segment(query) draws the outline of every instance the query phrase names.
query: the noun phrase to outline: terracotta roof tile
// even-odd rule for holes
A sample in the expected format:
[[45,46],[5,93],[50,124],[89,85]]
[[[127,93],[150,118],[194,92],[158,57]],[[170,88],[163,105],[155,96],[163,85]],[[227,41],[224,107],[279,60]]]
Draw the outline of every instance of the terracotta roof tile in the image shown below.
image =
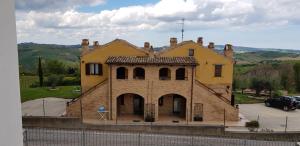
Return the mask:
[[140,57],[136,56],[112,56],[108,58],[106,62],[108,64],[129,64],[148,65],[190,65],[192,66],[197,65],[197,62],[194,57],[152,57],[144,56]]

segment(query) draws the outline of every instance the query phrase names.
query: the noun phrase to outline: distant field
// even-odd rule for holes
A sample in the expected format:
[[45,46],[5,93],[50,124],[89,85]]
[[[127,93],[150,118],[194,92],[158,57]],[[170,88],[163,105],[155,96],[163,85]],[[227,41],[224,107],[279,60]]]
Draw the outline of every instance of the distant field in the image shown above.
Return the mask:
[[56,90],[50,90],[50,88],[49,87],[45,87],[39,88],[41,87],[35,88],[21,88],[21,101],[24,102],[30,100],[31,100],[48,97],[53,97],[70,99],[71,98],[77,97],[81,93],[74,91],[76,90],[80,87],[78,86],[58,86]]

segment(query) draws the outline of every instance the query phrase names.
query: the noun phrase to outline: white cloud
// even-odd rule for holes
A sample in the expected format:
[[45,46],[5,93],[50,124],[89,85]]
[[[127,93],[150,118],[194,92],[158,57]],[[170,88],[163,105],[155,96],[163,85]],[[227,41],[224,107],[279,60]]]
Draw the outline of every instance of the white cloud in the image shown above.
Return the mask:
[[[142,6],[130,6],[112,10],[105,10],[98,13],[87,13],[79,12],[72,8],[77,6],[69,3],[72,0],[64,0],[65,5],[70,4],[67,9],[63,11],[59,10],[51,12],[35,9],[29,12],[23,11],[17,11],[17,20],[18,36],[19,40],[28,40],[28,37],[43,36],[57,36],[57,40],[60,37],[73,37],[68,39],[78,40],[85,37],[98,37],[106,38],[127,35],[131,33],[140,33],[141,30],[162,31],[172,31],[180,29],[179,21],[182,17],[186,17],[186,30],[195,30],[213,28],[226,28],[230,29],[235,28],[241,29],[249,27],[264,27],[293,24],[300,24],[300,0],[188,0],[185,2],[182,0],[162,0],[155,4]],[[104,1],[88,0],[76,0],[77,3],[84,3],[91,5],[102,3]],[[31,1],[33,4],[46,2],[47,1],[38,2],[38,0],[30,0],[25,4],[29,5]],[[53,4],[44,9],[51,9],[58,4]],[[18,5],[24,5],[22,3]]]
[[16,0],[16,9],[22,11],[30,11],[34,10],[43,11],[64,10],[71,9],[77,7],[81,5],[95,6],[96,5],[102,4],[106,1],[104,0]]

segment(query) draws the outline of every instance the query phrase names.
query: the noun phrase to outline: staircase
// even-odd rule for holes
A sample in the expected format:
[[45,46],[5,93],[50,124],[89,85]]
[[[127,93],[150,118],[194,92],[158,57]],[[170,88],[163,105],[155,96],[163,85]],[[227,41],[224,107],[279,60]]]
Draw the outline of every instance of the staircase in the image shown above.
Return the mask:
[[208,91],[220,99],[226,103],[231,105],[230,99],[229,101],[226,97],[225,97],[218,93],[214,90],[203,83],[199,82],[201,81],[195,80],[195,83],[200,86],[205,88],[206,90],[207,88],[207,92]]
[[82,93],[78,96],[72,99],[71,101],[67,102],[67,106],[69,106],[79,100],[79,99],[92,92],[99,87],[106,83],[108,79],[106,79],[96,85],[92,87],[88,90]]

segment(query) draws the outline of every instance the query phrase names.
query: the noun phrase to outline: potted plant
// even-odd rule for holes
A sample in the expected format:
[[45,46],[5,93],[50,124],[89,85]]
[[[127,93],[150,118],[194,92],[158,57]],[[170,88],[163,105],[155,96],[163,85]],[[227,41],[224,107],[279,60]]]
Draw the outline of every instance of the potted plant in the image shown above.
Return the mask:
[[152,115],[148,114],[147,116],[146,114],[145,121],[146,122],[154,122],[155,120],[155,119]]
[[203,117],[201,115],[198,115],[194,116],[194,121],[203,121]]
[[259,122],[254,120],[249,122],[246,122],[245,126],[249,129],[250,132],[258,131],[257,130],[259,127]]

